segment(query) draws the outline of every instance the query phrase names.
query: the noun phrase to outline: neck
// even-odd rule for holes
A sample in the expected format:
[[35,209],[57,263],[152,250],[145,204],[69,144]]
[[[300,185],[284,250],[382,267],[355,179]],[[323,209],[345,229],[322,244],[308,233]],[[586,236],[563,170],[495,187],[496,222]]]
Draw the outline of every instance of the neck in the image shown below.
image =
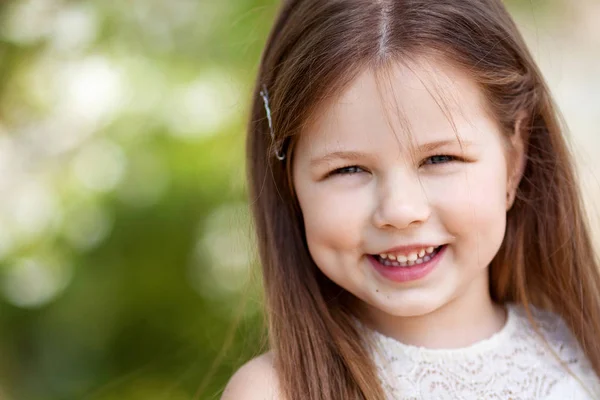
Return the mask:
[[506,321],[507,316],[503,307],[493,302],[489,294],[487,272],[486,270],[485,277],[471,283],[471,287],[460,295],[428,313],[414,316],[397,316],[386,313],[371,306],[367,306],[368,325],[386,336],[391,337],[405,344],[434,349],[448,349],[466,347],[480,341],[488,338],[502,329]]

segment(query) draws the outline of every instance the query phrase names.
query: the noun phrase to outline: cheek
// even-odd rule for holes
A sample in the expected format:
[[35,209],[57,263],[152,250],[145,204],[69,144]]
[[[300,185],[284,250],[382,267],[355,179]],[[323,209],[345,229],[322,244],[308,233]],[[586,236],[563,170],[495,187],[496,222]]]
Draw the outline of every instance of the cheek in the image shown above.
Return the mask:
[[354,192],[352,196],[348,196],[341,191],[326,190],[326,188],[313,187],[312,189],[298,194],[299,201],[303,216],[307,241],[311,252],[322,250],[356,250],[360,246],[363,229],[368,220],[367,210],[368,206],[367,196],[363,193]]
[[462,257],[466,257],[470,254],[477,254],[482,265],[489,263],[498,250],[503,239],[506,225],[506,172],[494,166],[502,164],[489,163],[488,165],[480,164],[473,164],[463,175],[455,177],[452,181],[452,190],[447,190],[435,196],[438,200],[435,207],[444,226],[451,235],[455,236],[459,245],[456,249]]

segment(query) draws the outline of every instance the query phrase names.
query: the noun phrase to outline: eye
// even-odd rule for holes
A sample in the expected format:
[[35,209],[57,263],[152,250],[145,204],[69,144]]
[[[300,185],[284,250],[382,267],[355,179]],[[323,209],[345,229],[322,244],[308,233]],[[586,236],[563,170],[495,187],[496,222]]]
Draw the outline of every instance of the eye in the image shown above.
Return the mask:
[[355,166],[348,166],[340,168],[334,170],[328,174],[329,176],[338,175],[353,175],[362,172],[366,171],[365,170],[358,166],[353,165]]
[[423,165],[440,164],[444,164],[453,161],[459,160],[459,158],[454,156],[446,155],[435,155],[427,158],[426,158],[422,164]]

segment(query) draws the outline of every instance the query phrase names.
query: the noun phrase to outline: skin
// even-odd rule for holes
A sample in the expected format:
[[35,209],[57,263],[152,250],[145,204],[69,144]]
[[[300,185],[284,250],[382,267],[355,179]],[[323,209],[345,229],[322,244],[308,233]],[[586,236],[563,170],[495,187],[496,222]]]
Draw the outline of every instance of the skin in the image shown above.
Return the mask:
[[[524,147],[518,123],[513,135],[504,135],[486,108],[485,100],[475,82],[460,70],[438,60],[421,58],[410,64],[394,63],[383,72],[365,69],[336,100],[326,105],[302,133],[294,150],[293,179],[304,220],[309,251],[319,269],[334,282],[355,296],[369,326],[404,343],[432,348],[454,348],[467,346],[490,336],[501,329],[506,319],[505,309],[491,301],[488,286],[488,266],[502,243],[506,225],[506,215],[524,166]],[[366,255],[382,253],[393,247],[416,244],[449,245],[434,270],[423,279],[402,283],[390,281],[374,269]],[[448,142],[435,150],[426,146],[439,141]]]

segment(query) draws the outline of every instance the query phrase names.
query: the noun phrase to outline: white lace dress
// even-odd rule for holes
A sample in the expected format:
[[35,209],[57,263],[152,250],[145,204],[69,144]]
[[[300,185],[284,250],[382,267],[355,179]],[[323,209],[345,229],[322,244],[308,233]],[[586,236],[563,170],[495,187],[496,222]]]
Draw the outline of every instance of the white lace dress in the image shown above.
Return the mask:
[[576,376],[576,379],[562,366],[533,329],[521,306],[508,305],[508,319],[503,329],[490,338],[465,348],[448,350],[430,349],[407,345],[369,329],[368,334],[372,335],[376,346],[373,353],[381,381],[389,399],[416,400],[481,399],[523,400],[527,399],[566,400],[600,399],[600,381],[592,369],[576,340],[559,317],[551,313],[532,308],[533,315],[550,346]]

